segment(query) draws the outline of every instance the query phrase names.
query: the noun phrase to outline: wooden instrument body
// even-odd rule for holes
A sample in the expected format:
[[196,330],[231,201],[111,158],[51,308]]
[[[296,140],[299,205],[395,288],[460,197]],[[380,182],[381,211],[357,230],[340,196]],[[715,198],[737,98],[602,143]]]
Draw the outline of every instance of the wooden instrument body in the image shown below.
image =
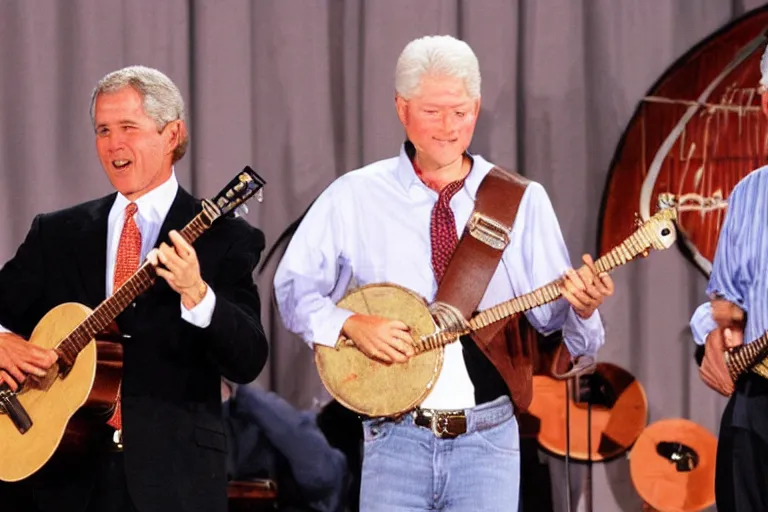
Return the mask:
[[[360,414],[373,417],[383,416],[392,417],[411,409],[423,401],[431,391],[441,371],[444,355],[444,347],[422,352],[412,357],[405,363],[387,364],[367,357],[350,342],[341,341],[334,347],[314,344],[315,360],[320,377],[329,393],[344,406]],[[410,327],[413,339],[434,333],[437,328],[425,300],[413,292],[401,286],[387,283],[367,285],[359,288],[346,295],[336,306],[358,313],[378,316],[403,322]]]
[[[615,458],[629,449],[643,430],[647,422],[648,408],[646,393],[640,383],[624,369],[609,363],[598,363],[596,371],[611,387],[616,399],[611,408],[595,404],[591,406],[591,429],[588,430],[587,403],[577,403],[572,394],[566,392],[566,382],[547,375],[533,375],[533,398],[527,414],[535,419],[528,422],[538,426],[536,437],[541,447],[554,455],[565,456],[566,449],[566,396],[568,400],[570,420],[570,446],[569,455],[573,460],[598,462]],[[588,434],[590,440],[588,448]]]
[[240,481],[231,481],[228,485],[228,512],[246,512],[269,511],[277,510],[277,485],[274,481],[267,479],[256,479],[258,480]]
[[[735,382],[743,375],[749,372],[755,373],[768,380],[768,330],[756,339],[748,343],[742,344],[735,347],[725,349],[723,353],[725,364],[731,378]],[[743,330],[743,325],[739,327]]]
[[607,250],[626,235],[627,227],[638,211],[644,220],[649,210],[660,199],[675,205],[679,212],[678,227],[683,255],[708,277],[710,273],[729,198],[734,186],[751,171],[765,164],[768,148],[763,142],[768,134],[768,124],[761,110],[761,95],[755,91],[761,77],[760,62],[765,43],[762,39],[768,20],[768,9],[762,7],[753,10],[694,45],[671,65],[640,101],[615,150],[603,198],[600,238],[600,251]]
[[[654,510],[662,512],[690,512],[703,510],[715,503],[715,471],[717,440],[713,434],[690,420],[679,418],[661,420],[650,425],[641,433],[631,451],[629,461],[631,479],[635,488],[642,499]],[[662,442],[682,443],[693,449],[698,454],[698,465],[690,471],[678,471],[674,463],[657,453],[657,445]]]
[[[41,379],[30,378],[17,398],[35,423],[24,435],[20,433],[6,415],[0,413],[0,480],[11,482],[23,479],[41,469],[58,450],[77,454],[87,447],[89,437],[82,427],[88,422],[81,422],[69,428],[71,419],[78,411],[89,417],[103,418],[101,425],[105,423],[114,407],[122,373],[122,347],[116,343],[91,341],[79,354],[69,373],[63,379],[58,373],[58,365],[53,366],[46,377]],[[46,349],[52,349],[91,313],[90,309],[78,303],[65,303],[54,308],[43,317],[34,329],[29,342]]]

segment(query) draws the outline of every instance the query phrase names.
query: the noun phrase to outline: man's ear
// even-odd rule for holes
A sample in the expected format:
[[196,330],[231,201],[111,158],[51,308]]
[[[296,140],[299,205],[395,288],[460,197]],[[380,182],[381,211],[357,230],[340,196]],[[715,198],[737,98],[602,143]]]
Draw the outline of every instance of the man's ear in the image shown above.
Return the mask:
[[396,108],[398,117],[400,121],[403,126],[407,126],[409,119],[409,106],[407,101],[403,97],[396,93],[395,100]]
[[165,152],[168,153],[172,153],[181,142],[186,129],[184,122],[180,120],[170,121],[164,128],[163,131],[167,136]]

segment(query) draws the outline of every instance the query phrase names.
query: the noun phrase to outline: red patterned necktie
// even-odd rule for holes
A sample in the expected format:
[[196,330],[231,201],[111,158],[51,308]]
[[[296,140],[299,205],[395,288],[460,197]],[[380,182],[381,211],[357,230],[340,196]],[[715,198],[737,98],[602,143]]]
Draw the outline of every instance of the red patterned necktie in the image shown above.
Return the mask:
[[[125,213],[125,221],[119,242],[115,264],[113,284],[113,294],[117,291],[120,286],[138,270],[140,261],[141,249],[141,234],[135,221],[134,216],[138,210],[137,204],[131,202],[126,206]],[[115,410],[112,417],[106,423],[117,430],[122,430],[120,388],[119,390]]]
[[[458,237],[455,225],[455,218],[450,206],[451,198],[463,187],[464,179],[449,183],[441,191],[432,211],[430,227],[433,272],[439,285],[451,257],[458,243]],[[417,176],[421,177],[422,172],[414,162],[413,166]]]
[[435,276],[439,285],[453,253],[458,243],[458,237],[455,225],[455,218],[450,206],[450,199],[463,187],[463,179],[449,183],[441,190],[437,202],[433,208],[430,227],[432,252],[432,265]]

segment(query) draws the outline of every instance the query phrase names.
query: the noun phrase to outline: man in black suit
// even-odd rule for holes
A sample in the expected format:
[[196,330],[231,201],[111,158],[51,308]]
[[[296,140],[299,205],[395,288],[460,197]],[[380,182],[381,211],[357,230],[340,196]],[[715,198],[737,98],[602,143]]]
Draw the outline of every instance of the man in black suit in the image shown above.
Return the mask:
[[119,277],[146,257],[156,264],[160,279],[118,316],[116,322],[123,339],[123,376],[118,407],[104,435],[89,440],[97,455],[71,464],[65,473],[44,469],[22,483],[40,510],[173,512],[177,511],[226,512],[226,440],[221,417],[220,377],[244,384],[256,378],[266,363],[269,346],[260,322],[260,302],[252,274],[264,247],[263,234],[238,217],[219,218],[191,247],[176,232],[202,210],[200,202],[178,186],[172,165],[184,155],[187,143],[183,101],[177,87],[158,70],[136,66],[112,72],[99,82],[92,95],[91,111],[99,159],[116,193],[57,212],[37,216],[16,255],[0,271],[0,325],[19,336],[28,337],[39,320],[53,307],[64,302],[79,302],[93,309],[121,283]]

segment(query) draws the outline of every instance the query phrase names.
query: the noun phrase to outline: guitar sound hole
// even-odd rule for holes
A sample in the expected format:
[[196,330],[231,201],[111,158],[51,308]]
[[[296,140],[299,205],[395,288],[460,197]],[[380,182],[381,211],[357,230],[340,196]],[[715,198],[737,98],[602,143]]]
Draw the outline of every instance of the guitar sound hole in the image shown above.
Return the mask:
[[592,374],[579,377],[578,385],[573,387],[574,401],[576,404],[585,406],[589,404],[593,406],[605,407],[607,409],[612,409],[617,399],[617,395],[613,385],[601,374],[597,372]]
[[686,472],[691,471],[697,467],[699,462],[699,458],[697,452],[690,447],[682,443],[663,441],[658,443],[656,449],[657,453],[669,461],[675,464],[677,472]]

